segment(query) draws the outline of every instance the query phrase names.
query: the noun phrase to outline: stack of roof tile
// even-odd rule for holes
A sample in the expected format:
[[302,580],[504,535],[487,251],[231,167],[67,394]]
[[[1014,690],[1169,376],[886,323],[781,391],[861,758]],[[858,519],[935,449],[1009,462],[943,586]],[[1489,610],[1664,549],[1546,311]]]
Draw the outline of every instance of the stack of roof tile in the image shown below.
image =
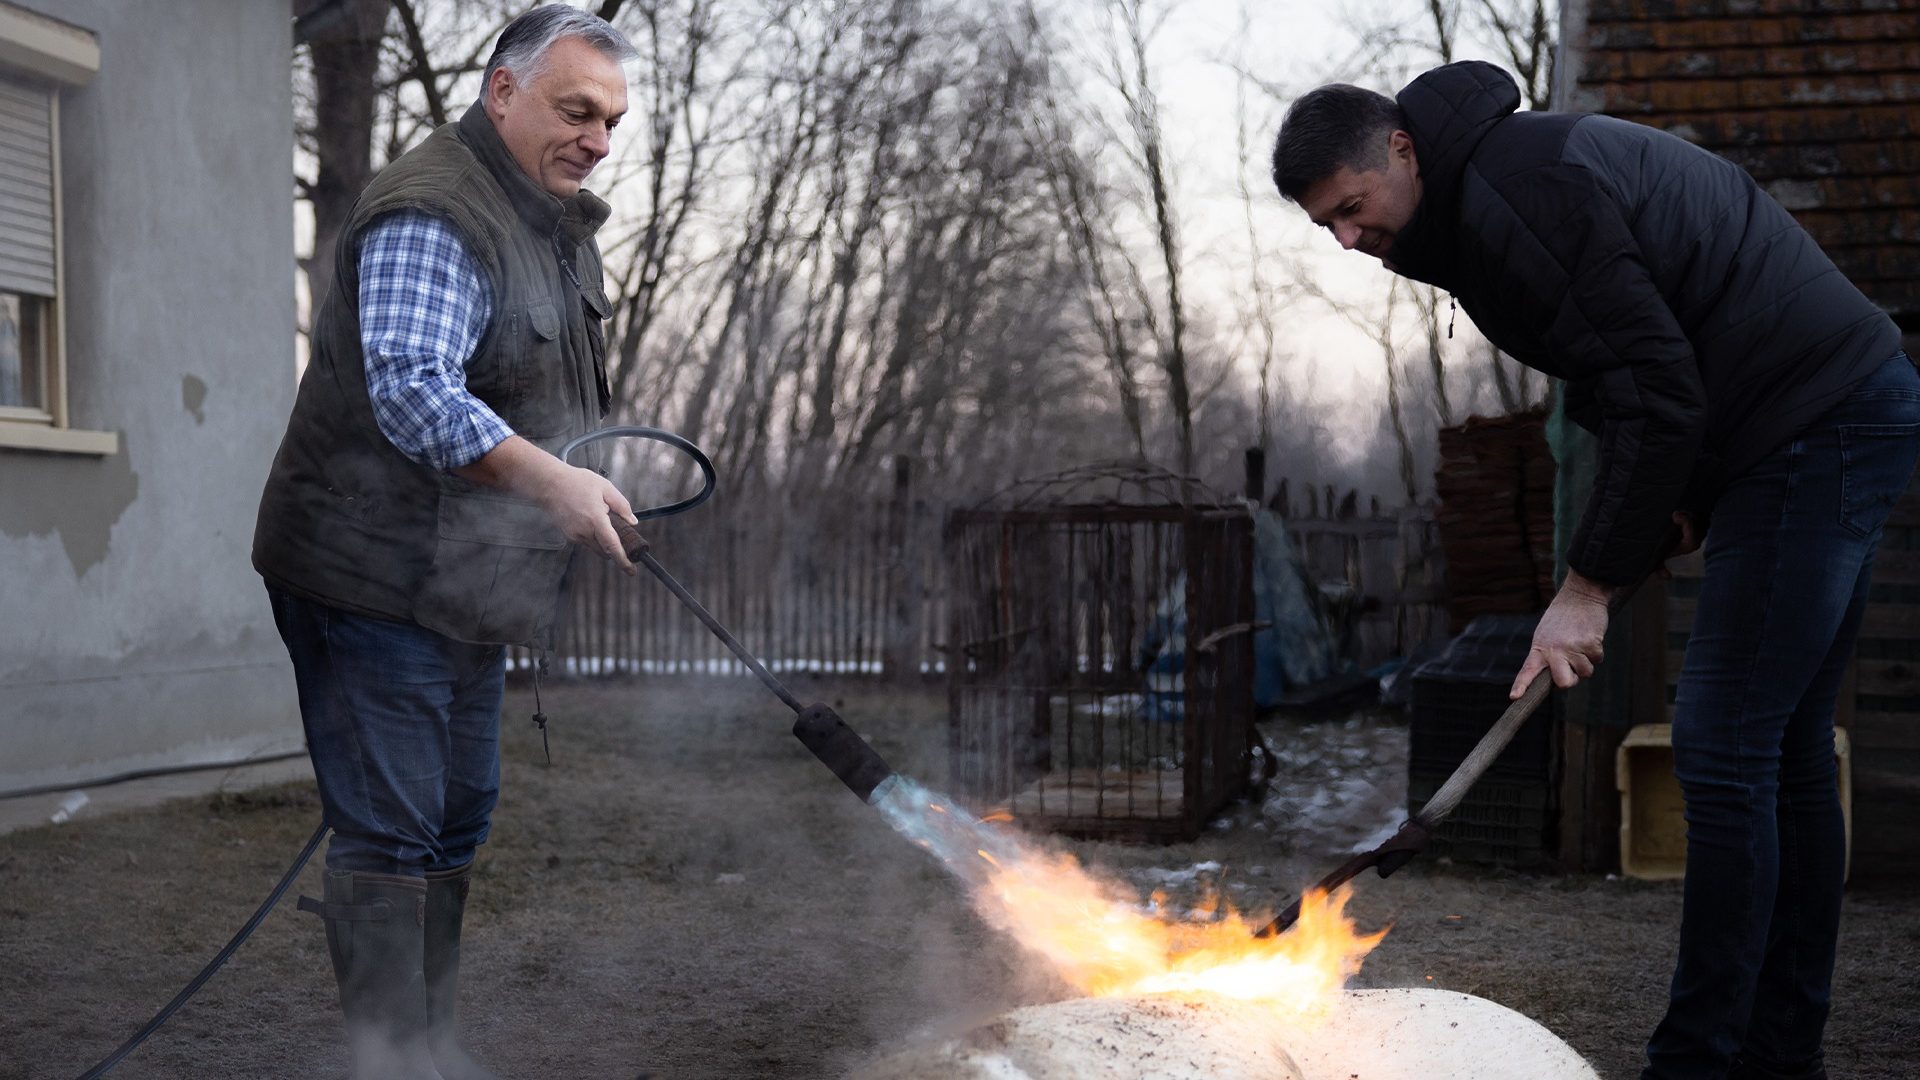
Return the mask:
[[1556,468],[1544,434],[1544,411],[1536,410],[1511,416],[1474,418],[1439,433],[1440,460],[1436,475],[1437,525],[1447,564],[1448,608],[1454,633],[1478,615],[1542,611],[1554,593],[1553,491]]

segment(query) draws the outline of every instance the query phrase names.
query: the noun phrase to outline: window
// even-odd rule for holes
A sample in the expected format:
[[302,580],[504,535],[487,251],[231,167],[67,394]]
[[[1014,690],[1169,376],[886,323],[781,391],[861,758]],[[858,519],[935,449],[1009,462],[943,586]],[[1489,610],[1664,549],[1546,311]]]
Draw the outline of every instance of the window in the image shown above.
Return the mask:
[[27,414],[29,419],[47,419],[47,356],[45,327],[51,298],[42,296],[0,293],[0,408]]
[[99,67],[99,47],[92,33],[0,0],[0,447],[103,454],[116,452],[119,441],[114,433],[76,430],[68,422],[62,273],[59,138],[61,92],[85,84]]
[[7,418],[51,420],[45,330],[57,292],[54,232],[52,93],[0,73],[0,409],[6,409]]

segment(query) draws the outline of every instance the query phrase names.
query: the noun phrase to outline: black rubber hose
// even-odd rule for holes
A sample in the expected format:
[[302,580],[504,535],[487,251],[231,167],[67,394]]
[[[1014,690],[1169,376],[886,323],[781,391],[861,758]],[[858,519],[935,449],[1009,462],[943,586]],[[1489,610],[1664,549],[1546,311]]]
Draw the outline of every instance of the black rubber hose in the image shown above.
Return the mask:
[[82,1075],[79,1080],[93,1080],[106,1074],[160,1027],[195,993],[207,982],[253,932],[283,896],[303,869],[327,834],[328,828],[324,822],[315,831],[299,855],[266,899],[220,952],[166,1005],[139,1031],[111,1054]]
[[674,447],[692,459],[704,474],[704,488],[698,494],[677,502],[635,511],[635,517],[641,521],[678,514],[696,507],[711,497],[716,487],[716,473],[709,458],[693,443],[679,435],[660,429],[642,426],[615,426],[588,432],[565,443],[556,455],[565,462],[577,450],[588,444],[610,438],[639,438],[663,443]]
[[[219,970],[280,900],[317,849],[329,829],[323,822],[265,901],[219,953],[138,1032],[107,1057],[83,1074],[79,1080],[93,1080],[106,1074],[165,1023],[187,1001]],[[607,438],[630,437],[646,439],[671,445],[691,458],[702,471],[705,487],[697,494],[681,501],[638,511],[634,516],[643,521],[687,511],[709,499],[715,491],[716,475],[710,460],[696,445],[676,434],[651,427],[621,426],[591,431],[565,443],[556,456],[564,460],[584,445]],[[784,692],[782,696],[798,712],[803,707]],[[764,681],[772,678],[753,662]],[[685,600],[692,601],[681,589],[675,592]],[[737,652],[744,654],[744,649],[732,642]],[[697,614],[706,613],[694,602]],[[731,636],[720,631],[724,640]]]

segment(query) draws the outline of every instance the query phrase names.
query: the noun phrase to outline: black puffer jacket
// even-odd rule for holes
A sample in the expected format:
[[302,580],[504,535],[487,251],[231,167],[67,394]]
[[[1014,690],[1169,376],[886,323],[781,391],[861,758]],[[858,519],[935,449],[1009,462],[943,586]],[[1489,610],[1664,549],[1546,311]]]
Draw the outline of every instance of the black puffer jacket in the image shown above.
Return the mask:
[[1413,138],[1422,184],[1421,204],[1386,258],[1396,272],[1449,290],[1493,343],[1525,364],[1566,380],[1568,416],[1601,437],[1601,459],[1592,495],[1569,554],[1571,567],[1610,585],[1634,581],[1654,564],[1676,508],[1705,516],[1724,484],[1803,429],[1900,347],[1895,324],[1843,277],[1805,231],[1741,169],[1672,135],[1610,117],[1516,111],[1520,95],[1510,75],[1488,63],[1450,64],[1422,75],[1397,96]]

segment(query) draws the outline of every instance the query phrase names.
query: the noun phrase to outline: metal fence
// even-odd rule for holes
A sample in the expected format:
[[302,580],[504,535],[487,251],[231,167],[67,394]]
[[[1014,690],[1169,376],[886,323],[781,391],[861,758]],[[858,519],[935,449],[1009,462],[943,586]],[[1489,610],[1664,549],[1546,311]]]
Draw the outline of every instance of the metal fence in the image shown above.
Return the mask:
[[1447,640],[1448,632],[1444,563],[1432,507],[1416,506],[1389,515],[1341,517],[1289,516],[1284,519],[1311,580],[1319,583],[1329,602],[1343,655],[1363,669]]
[[[933,636],[945,610],[937,582],[939,508],[914,500],[904,467],[891,496],[854,496],[792,505],[773,500],[715,500],[686,515],[642,524],[654,557],[775,673],[801,672],[900,677],[939,674],[943,656]],[[745,674],[745,668],[660,583],[644,571],[630,578],[605,561],[577,558],[549,671],[561,675]],[[521,650],[515,666],[524,668],[533,658]]]
[[[800,672],[897,678],[933,677],[946,671],[948,570],[941,547],[947,503],[918,494],[903,463],[890,494],[795,500],[720,497],[684,516],[645,523],[643,530],[656,558],[776,673]],[[1278,506],[1309,574],[1329,597],[1346,656],[1362,669],[1446,637],[1444,569],[1431,508],[1417,507],[1390,514],[1356,514],[1354,498],[1328,498],[1311,508]],[[626,577],[598,559],[577,559],[549,672],[562,677],[745,672],[742,666],[651,576]],[[522,671],[536,658],[517,649],[513,667]]]

